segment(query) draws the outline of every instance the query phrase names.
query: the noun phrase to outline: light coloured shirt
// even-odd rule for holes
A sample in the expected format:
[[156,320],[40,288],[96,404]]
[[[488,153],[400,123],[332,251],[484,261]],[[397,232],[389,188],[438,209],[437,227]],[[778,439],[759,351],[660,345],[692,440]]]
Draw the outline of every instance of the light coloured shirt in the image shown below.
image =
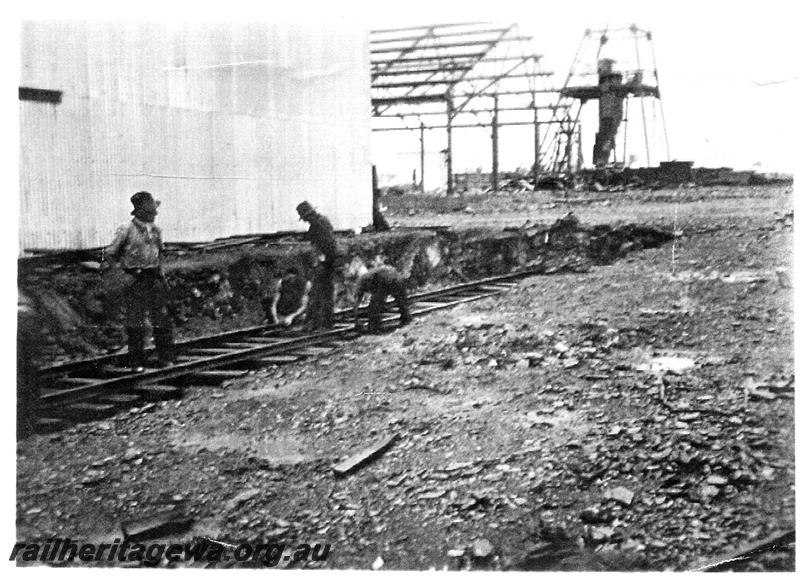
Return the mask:
[[123,269],[136,269],[157,268],[160,264],[160,259],[163,249],[163,242],[160,228],[152,223],[147,223],[134,217],[131,222],[120,227],[117,231],[113,241],[106,251],[107,256],[111,261],[119,262]]

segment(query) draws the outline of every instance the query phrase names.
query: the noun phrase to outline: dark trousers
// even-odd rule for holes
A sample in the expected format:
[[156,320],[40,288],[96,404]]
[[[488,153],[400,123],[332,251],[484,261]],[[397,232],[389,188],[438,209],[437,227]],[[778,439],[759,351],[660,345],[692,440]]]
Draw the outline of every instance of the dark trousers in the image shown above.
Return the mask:
[[160,277],[157,270],[152,269],[136,269],[132,271],[127,271],[132,281],[125,288],[125,301],[127,312],[126,320],[128,327],[145,329],[148,316],[154,329],[172,329],[172,321],[167,307],[168,301],[168,296],[166,284]]
[[166,284],[156,269],[135,269],[126,271],[130,277],[130,283],[126,286],[124,296],[126,307],[126,318],[130,364],[135,366],[142,365],[144,360],[144,344],[146,325],[148,316],[153,327],[154,338],[158,355],[161,361],[172,361],[173,331],[173,324],[168,308],[168,292]]
[[307,327],[312,330],[333,328],[334,322],[334,307],[335,289],[334,285],[335,267],[332,263],[325,262],[314,268],[314,277],[311,292],[309,296],[308,318]]
[[385,308],[387,296],[393,296],[400,312],[400,320],[401,324],[407,324],[411,322],[411,317],[405,288],[399,288],[389,291],[377,290],[371,294],[370,301],[367,312],[368,316],[368,330],[371,332],[379,331],[382,323],[381,316]]

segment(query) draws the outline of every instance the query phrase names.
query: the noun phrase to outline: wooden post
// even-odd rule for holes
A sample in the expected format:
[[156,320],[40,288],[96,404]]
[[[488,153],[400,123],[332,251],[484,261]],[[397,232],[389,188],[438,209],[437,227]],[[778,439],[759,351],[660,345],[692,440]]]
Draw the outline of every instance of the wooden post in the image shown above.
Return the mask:
[[452,93],[448,90],[447,97],[447,121],[446,130],[447,136],[446,159],[447,181],[447,195],[451,195],[454,194],[453,172],[452,151],[452,131],[453,109],[453,104]]
[[423,122],[420,122],[420,175],[419,186],[420,192],[425,193],[425,187],[424,183],[425,179],[425,153],[424,134],[425,126]]
[[572,155],[573,133],[572,124],[568,129],[566,134],[567,140],[565,147],[565,152],[567,160],[566,172],[568,179],[571,178],[572,172]]
[[[533,168],[534,186],[540,174],[540,149],[541,145],[540,141],[539,118],[538,109],[536,99],[536,76],[533,77],[534,89],[531,93],[533,112],[534,110],[534,161]],[[538,72],[539,70],[539,58],[534,58],[534,70]]]
[[372,204],[373,216],[378,209],[379,203],[379,193],[378,178],[377,167],[373,163],[372,168]]
[[497,193],[498,187],[498,167],[499,163],[498,158],[498,139],[499,135],[498,128],[499,101],[497,93],[494,96],[494,113],[492,121],[492,191]]

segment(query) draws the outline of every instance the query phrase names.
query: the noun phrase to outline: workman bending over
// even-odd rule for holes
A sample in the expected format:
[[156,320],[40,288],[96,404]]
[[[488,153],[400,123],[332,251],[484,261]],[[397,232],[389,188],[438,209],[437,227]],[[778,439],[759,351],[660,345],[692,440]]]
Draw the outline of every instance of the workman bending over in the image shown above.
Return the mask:
[[164,248],[161,230],[154,222],[160,202],[155,200],[149,192],[141,191],[133,195],[130,200],[134,207],[132,221],[119,228],[112,243],[104,252],[111,265],[118,264],[129,277],[124,293],[128,342],[128,364],[133,372],[141,372],[146,361],[144,352],[146,331],[146,320],[149,315],[160,366],[168,366],[174,361],[173,342],[173,324],[168,309],[168,287],[162,268],[163,252]]
[[373,333],[380,331],[382,322],[381,316],[385,306],[387,297],[392,295],[399,309],[401,325],[405,325],[411,322],[412,318],[409,311],[407,296],[406,281],[395,268],[387,265],[382,265],[370,270],[363,269],[359,272],[356,286],[354,312],[354,326],[359,332],[362,328],[359,321],[359,307],[363,298],[366,293],[371,294],[368,309],[368,330]]
[[282,278],[278,279],[275,285],[269,309],[269,321],[286,327],[291,326],[296,319],[302,319],[307,309],[312,283],[302,277],[297,269],[290,267]]
[[330,329],[334,324],[334,278],[338,249],[332,225],[324,215],[318,213],[310,203],[303,201],[296,208],[301,220],[309,223],[308,239],[317,252],[317,262],[315,268],[306,326],[307,330]]

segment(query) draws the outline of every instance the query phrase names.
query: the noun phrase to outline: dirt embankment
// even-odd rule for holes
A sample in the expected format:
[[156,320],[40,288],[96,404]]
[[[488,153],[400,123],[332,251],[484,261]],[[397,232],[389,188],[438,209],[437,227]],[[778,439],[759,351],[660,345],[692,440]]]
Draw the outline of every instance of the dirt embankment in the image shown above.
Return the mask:
[[[354,262],[373,264],[381,262],[396,266],[408,276],[411,291],[431,285],[461,282],[489,275],[504,274],[529,263],[568,257],[606,263],[634,248],[653,246],[670,238],[668,233],[640,227],[583,227],[568,217],[552,226],[499,232],[481,228],[461,231],[400,231],[342,239],[343,256],[337,275],[337,307],[352,305],[352,281],[344,276]],[[313,258],[308,244],[245,246],[213,253],[169,254],[165,268],[170,287],[170,305],[180,337],[203,335],[263,323],[266,312],[265,306],[276,277],[291,266],[310,278]],[[32,303],[39,322],[26,324],[38,333],[31,339],[42,344],[36,351],[35,363],[44,364],[119,350],[125,343],[123,294],[126,274],[112,270],[102,275],[86,264],[53,264],[35,265],[21,260],[19,268],[19,289]]]

